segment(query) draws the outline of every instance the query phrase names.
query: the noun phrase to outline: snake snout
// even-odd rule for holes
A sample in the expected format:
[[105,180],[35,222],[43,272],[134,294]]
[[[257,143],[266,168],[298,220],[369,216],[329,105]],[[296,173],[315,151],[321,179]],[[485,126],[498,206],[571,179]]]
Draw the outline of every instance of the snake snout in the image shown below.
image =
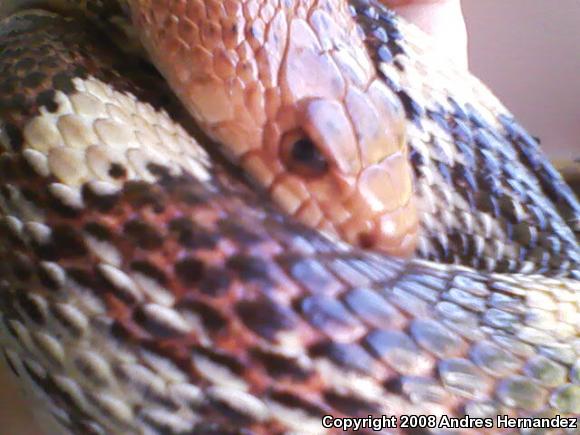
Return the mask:
[[414,201],[410,201],[406,206],[394,212],[384,214],[377,219],[370,225],[370,229],[362,227],[352,232],[351,243],[364,249],[384,252],[388,254],[400,257],[409,257],[413,255],[417,244],[418,232],[418,220]]
[[366,225],[353,225],[351,232],[351,242],[363,248],[377,250],[399,256],[408,256],[413,253],[416,245],[418,226],[418,218],[413,195],[413,186],[410,168],[405,153],[397,153],[363,170],[359,177],[356,191],[360,204],[355,207],[362,215],[362,209],[370,213]]

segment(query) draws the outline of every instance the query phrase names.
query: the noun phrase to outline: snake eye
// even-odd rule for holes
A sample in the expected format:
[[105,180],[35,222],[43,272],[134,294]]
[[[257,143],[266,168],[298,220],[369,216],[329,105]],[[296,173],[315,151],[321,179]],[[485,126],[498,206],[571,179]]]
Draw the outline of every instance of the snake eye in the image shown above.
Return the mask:
[[327,159],[320,151],[314,142],[303,132],[294,132],[288,134],[283,138],[282,147],[282,153],[284,161],[289,170],[302,175],[313,176],[319,176],[325,174],[329,167]]

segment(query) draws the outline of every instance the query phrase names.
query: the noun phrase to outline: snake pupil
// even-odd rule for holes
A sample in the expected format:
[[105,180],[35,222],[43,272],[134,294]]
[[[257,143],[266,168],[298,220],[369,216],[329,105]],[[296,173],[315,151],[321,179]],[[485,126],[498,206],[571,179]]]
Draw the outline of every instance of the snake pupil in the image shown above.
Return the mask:
[[294,142],[291,151],[292,160],[296,163],[306,167],[310,171],[314,174],[322,174],[328,169],[328,163],[324,157],[319,151],[313,142],[313,141],[308,138],[300,138]]

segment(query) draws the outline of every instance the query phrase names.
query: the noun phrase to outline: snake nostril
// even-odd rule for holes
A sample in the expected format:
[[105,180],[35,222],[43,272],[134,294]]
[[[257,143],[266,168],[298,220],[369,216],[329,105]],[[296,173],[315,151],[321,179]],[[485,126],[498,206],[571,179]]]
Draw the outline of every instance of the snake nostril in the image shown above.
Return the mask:
[[366,249],[371,249],[375,247],[377,242],[377,238],[376,237],[373,233],[365,232],[361,232],[358,236],[358,244],[361,248]]
[[303,131],[296,131],[288,134],[283,138],[281,148],[284,161],[288,169],[301,175],[318,176],[325,174],[329,167],[327,159],[320,151],[313,140],[308,137]]

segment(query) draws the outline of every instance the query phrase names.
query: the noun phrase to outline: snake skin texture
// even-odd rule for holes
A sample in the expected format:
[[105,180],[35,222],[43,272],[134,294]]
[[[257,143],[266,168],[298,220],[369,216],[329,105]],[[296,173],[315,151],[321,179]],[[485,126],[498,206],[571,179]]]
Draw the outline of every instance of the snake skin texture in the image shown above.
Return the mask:
[[[528,274],[504,274],[422,260],[398,260],[352,248],[293,222],[216,162],[163,109],[171,105],[157,74],[137,71],[142,65],[117,51],[87,23],[44,12],[27,12],[0,22],[0,306],[3,353],[16,374],[40,398],[65,434],[244,434],[327,433],[321,426],[322,415],[350,416],[418,414],[488,416],[578,416],[580,412],[580,284],[577,280]],[[501,116],[503,130],[484,124],[490,115],[470,110],[466,114],[472,134],[502,143],[486,148],[467,141],[461,156],[474,154],[474,162],[463,164],[465,175],[493,165],[483,180],[502,180],[500,193],[491,214],[505,232],[497,238],[520,248],[508,256],[507,268],[522,268],[526,261],[546,272],[572,272],[577,246],[569,226],[576,204],[566,191],[550,188],[561,180],[544,165],[521,162],[544,162],[509,115]],[[413,32],[385,10],[361,6],[356,16],[376,27],[377,54],[404,50],[393,60],[381,64],[386,79],[406,80],[398,66],[413,49],[408,38],[394,38],[399,31]],[[471,192],[457,193],[436,180],[446,169],[431,172],[420,156],[436,161],[461,140],[430,146],[413,143],[418,177],[436,177],[423,190],[451,196],[445,207],[435,203],[435,218]],[[407,103],[409,115],[431,133],[437,123],[461,123],[461,115],[451,118],[451,101],[436,114],[427,115],[434,103],[421,103],[420,94]],[[459,243],[448,231],[439,257],[448,261],[471,260],[479,251],[451,251]],[[537,245],[510,235],[525,234],[521,222],[546,251],[550,270],[523,247]],[[515,198],[516,181],[525,184],[526,200],[508,215],[502,197]],[[514,163],[518,176],[511,176],[509,161]],[[418,433],[398,428],[386,433]],[[474,221],[490,219],[474,212]],[[492,157],[504,150],[509,156]]]

